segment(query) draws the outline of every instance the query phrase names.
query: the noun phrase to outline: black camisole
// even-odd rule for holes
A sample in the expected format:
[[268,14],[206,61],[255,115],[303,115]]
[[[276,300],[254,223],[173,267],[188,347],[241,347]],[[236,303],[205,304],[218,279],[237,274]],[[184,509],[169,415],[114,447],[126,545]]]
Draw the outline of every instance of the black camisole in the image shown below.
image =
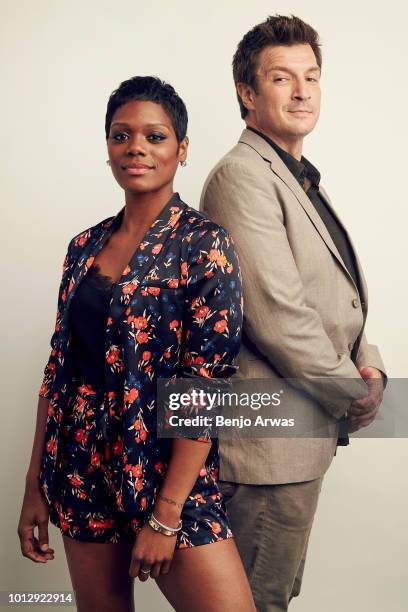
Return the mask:
[[101,274],[98,264],[93,264],[78,287],[71,304],[70,319],[72,338],[73,372],[75,376],[92,385],[94,389],[103,389],[104,385],[105,340],[106,328],[110,302],[115,284],[110,277]]

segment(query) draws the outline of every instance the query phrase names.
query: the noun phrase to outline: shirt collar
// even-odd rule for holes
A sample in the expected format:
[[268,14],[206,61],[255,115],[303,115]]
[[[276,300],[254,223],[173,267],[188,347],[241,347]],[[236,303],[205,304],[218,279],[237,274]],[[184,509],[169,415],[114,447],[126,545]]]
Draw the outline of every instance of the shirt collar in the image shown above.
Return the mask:
[[300,161],[295,158],[276,144],[273,140],[263,133],[249,126],[246,127],[261,137],[273,148],[303,188],[304,177],[307,177],[314,186],[318,187],[320,180],[320,172],[306,158],[302,156]]

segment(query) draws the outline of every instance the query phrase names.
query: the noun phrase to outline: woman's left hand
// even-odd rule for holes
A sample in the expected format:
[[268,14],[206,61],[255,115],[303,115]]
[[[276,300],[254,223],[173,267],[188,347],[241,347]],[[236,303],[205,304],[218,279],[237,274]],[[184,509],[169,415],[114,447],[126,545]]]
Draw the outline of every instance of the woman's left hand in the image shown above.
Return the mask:
[[[133,577],[138,577],[141,581],[145,581],[150,577],[155,579],[161,574],[168,574],[175,549],[176,540],[176,536],[168,536],[154,531],[147,522],[137,536],[132,551],[132,557],[129,571],[129,575]],[[141,571],[150,569],[149,573]]]

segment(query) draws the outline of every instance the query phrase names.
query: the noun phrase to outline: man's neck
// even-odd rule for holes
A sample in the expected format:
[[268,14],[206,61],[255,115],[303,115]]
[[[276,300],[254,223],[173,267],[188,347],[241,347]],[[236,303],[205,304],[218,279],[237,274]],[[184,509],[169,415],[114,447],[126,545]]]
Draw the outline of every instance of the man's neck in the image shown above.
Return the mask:
[[303,138],[291,139],[287,139],[280,136],[273,132],[273,131],[261,128],[257,125],[249,120],[247,120],[246,125],[262,133],[268,137],[275,142],[278,146],[291,155],[300,162],[302,156]]

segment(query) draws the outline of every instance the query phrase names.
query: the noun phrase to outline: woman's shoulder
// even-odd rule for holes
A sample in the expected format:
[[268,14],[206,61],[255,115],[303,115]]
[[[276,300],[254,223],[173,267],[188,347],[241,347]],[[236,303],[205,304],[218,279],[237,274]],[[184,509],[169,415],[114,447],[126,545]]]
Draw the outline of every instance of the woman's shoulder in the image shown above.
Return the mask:
[[116,217],[116,215],[112,215],[93,225],[84,229],[72,237],[69,243],[69,248],[70,252],[80,250],[92,239],[96,238],[100,233],[108,228]]
[[199,237],[210,234],[213,236],[225,237],[229,236],[228,231],[221,225],[215,222],[206,214],[186,204],[185,203],[184,216],[183,214],[184,220],[183,229],[188,233],[194,235],[191,237]]

